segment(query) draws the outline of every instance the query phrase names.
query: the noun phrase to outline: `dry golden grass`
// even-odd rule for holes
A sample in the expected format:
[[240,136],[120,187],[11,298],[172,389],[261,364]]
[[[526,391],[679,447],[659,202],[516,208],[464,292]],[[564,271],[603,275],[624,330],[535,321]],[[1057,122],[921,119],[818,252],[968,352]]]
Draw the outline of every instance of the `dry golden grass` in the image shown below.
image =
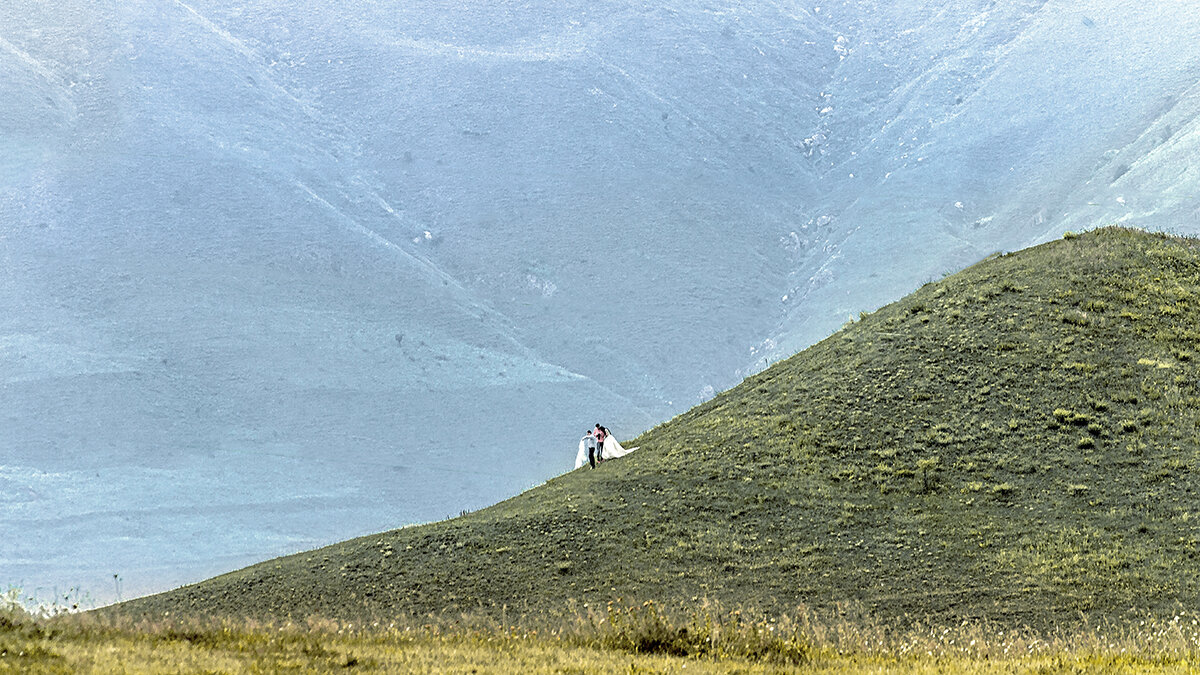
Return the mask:
[[982,624],[890,628],[854,611],[824,616],[803,610],[794,617],[755,618],[702,603],[687,614],[664,612],[652,603],[609,606],[602,611],[577,612],[573,620],[542,628],[500,625],[478,616],[421,625],[357,625],[316,619],[302,624],[271,624],[242,621],[165,618],[140,622],[89,615],[31,616],[13,607],[0,613],[0,673],[446,673],[892,673],[1196,672],[1200,651],[1200,617],[1190,614],[1119,624],[1092,625],[1071,633],[1045,634],[1027,630],[1005,630]]

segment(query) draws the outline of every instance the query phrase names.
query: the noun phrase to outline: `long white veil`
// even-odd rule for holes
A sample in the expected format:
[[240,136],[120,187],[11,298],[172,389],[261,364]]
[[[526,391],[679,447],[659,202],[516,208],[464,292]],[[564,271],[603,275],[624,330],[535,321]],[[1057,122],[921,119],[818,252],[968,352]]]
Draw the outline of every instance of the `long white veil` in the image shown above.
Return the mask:
[[604,460],[620,457],[630,453],[639,448],[637,447],[625,449],[612,435],[607,435],[603,443],[603,451],[602,456]]

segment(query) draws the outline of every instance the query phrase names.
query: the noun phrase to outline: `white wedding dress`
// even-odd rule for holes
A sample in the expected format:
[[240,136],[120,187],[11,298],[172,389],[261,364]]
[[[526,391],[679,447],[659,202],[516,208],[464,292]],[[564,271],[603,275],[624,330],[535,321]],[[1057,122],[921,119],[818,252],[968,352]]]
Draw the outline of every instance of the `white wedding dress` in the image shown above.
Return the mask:
[[[599,457],[606,460],[612,459],[626,455],[638,449],[638,447],[629,448],[625,448],[611,435],[606,437]],[[585,442],[582,438],[579,443],[575,466],[576,470],[588,463],[588,456]]]

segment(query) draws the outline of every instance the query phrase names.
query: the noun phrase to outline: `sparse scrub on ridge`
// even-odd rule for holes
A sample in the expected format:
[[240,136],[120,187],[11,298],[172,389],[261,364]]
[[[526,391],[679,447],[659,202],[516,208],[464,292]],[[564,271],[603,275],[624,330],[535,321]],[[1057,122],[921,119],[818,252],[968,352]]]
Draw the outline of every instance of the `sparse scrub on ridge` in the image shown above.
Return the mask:
[[568,473],[512,499],[454,520],[373,535],[276,560],[105,612],[155,617],[163,612],[280,618],[317,615],[353,621],[471,611],[496,617],[507,612],[560,614],[571,600],[601,608],[616,597],[650,599],[666,607],[698,597],[781,615],[802,604],[822,611],[855,601],[883,619],[948,625],[987,617],[1005,627],[1065,628],[1100,618],[1200,604],[1200,520],[1194,509],[1200,486],[1200,370],[1193,355],[1200,345],[1200,241],[1108,227],[991,259],[934,282],[629,442],[643,450],[595,469]]

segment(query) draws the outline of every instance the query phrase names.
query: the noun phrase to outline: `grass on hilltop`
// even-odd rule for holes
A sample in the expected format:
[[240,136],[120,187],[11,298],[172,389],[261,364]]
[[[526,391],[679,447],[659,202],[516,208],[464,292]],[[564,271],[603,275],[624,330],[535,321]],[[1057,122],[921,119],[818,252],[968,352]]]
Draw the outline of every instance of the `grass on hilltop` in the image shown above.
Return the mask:
[[643,448],[626,458],[575,471],[493,507],[452,520],[374,535],[272,561],[117,608],[128,616],[158,617],[165,613],[272,618],[322,616],[351,620],[469,612],[500,616],[566,614],[569,601],[596,607],[620,596],[677,605],[709,600],[784,615],[802,604],[823,611],[849,601],[886,621],[905,624],[988,620],[999,626],[1065,626],[1141,610],[1162,613],[1199,605],[1200,481],[1200,250],[1195,240],[1110,228],[985,260],[869,315],[696,408],[627,442]]

